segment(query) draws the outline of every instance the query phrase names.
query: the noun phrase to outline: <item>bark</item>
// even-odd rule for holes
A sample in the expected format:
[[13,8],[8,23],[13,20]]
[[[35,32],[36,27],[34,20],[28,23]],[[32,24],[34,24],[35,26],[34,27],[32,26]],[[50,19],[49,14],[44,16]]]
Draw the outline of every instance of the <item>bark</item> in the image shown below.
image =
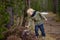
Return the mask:
[[10,19],[8,24],[6,25],[9,29],[14,23],[14,17],[13,8],[11,7],[7,7],[7,12],[8,12],[10,17],[8,18]]
[[27,18],[26,20],[27,14],[26,12],[27,10],[30,6],[30,0],[25,0],[24,3],[25,3],[25,7],[24,12],[23,21],[22,26],[26,27],[25,26],[25,25]]
[[56,13],[57,13],[58,9],[58,0],[53,0],[53,12]]

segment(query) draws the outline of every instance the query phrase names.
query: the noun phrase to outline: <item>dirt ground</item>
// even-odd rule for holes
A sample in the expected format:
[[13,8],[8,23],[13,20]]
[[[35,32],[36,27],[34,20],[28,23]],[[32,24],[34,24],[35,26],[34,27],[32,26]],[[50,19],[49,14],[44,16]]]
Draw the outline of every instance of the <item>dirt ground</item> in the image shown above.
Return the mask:
[[51,13],[47,15],[47,19],[49,20],[45,23],[45,30],[47,34],[51,34],[49,35],[57,40],[60,40],[60,22],[56,22],[54,19],[54,18],[56,15]]

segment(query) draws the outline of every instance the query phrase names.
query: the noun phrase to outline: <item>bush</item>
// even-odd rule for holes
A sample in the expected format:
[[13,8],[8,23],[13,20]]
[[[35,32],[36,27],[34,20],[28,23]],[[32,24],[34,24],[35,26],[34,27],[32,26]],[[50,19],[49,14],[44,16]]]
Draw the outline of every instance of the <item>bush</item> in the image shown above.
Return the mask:
[[7,30],[4,26],[9,22],[9,15],[6,11],[6,7],[5,2],[0,1],[0,39],[2,40],[4,37],[5,36],[1,33]]

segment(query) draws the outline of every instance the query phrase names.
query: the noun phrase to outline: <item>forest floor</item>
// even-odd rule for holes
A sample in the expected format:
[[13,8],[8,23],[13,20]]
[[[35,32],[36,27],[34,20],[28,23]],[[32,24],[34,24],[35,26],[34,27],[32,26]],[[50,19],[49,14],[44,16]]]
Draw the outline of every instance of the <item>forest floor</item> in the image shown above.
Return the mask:
[[[60,40],[60,22],[56,22],[54,19],[54,18],[56,15],[50,12],[48,12],[50,13],[46,16],[48,20],[49,21],[45,22],[44,27],[45,25],[44,29],[45,27],[46,36],[45,40]],[[8,36],[7,39],[8,40],[42,40],[42,36],[40,35],[38,39],[35,39],[35,38],[34,34],[35,36],[34,31],[34,27],[32,27],[30,28],[31,32],[30,30],[31,33],[30,34],[26,36],[26,34],[23,36],[21,36],[24,29],[25,28],[19,28],[18,26],[18,28],[14,30],[13,34]],[[41,34],[41,32],[38,33]],[[28,31],[27,33],[29,33]],[[18,29],[18,30],[17,31],[17,29]],[[11,33],[10,32],[10,34],[11,34]]]
[[[45,31],[46,31],[46,34],[49,34],[50,37],[49,37],[49,39],[47,39],[48,40],[50,39],[50,40],[60,40],[60,22],[56,22],[55,17],[56,17],[56,14],[54,14],[50,12],[50,14],[47,15],[47,19],[49,20],[45,23]],[[48,38],[48,35],[47,35]],[[51,39],[52,38],[52,39]]]

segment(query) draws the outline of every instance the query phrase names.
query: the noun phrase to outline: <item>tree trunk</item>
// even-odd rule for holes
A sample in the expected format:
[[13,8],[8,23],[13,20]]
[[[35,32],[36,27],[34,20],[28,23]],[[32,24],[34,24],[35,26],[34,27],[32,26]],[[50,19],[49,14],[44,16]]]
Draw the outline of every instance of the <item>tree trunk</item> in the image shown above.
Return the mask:
[[25,25],[27,18],[26,20],[27,16],[26,10],[27,12],[27,10],[30,6],[30,0],[24,0],[25,5],[24,14],[22,26],[26,27],[25,26]]
[[56,13],[58,12],[58,0],[53,0],[53,12]]
[[9,17],[10,20],[8,24],[7,25],[8,29],[9,28],[14,24],[14,17],[13,8],[11,7],[7,7],[7,12],[9,13],[10,19]]

